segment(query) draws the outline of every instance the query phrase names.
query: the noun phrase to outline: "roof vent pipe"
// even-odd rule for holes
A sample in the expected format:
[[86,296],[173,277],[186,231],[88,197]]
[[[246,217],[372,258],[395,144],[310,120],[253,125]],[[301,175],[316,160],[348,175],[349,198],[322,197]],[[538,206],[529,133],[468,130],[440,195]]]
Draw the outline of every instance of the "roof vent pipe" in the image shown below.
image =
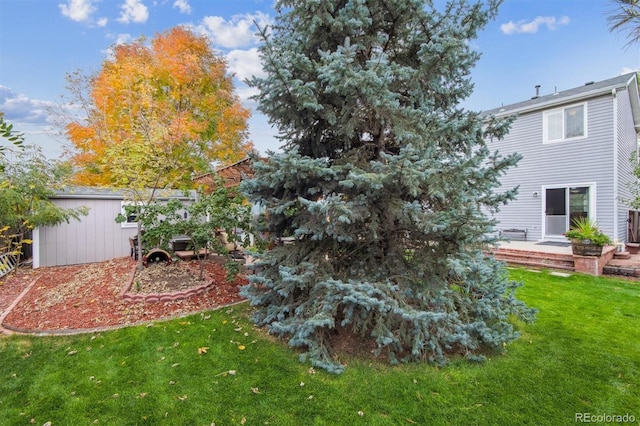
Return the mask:
[[534,96],[539,97],[539,90],[541,86],[540,85],[536,85],[535,87],[536,91],[536,95]]

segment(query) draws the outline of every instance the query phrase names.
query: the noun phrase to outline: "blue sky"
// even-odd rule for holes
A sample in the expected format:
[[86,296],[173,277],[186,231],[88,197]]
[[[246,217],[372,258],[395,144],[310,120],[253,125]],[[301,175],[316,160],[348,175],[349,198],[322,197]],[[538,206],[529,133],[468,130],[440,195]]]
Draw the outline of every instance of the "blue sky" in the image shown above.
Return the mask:
[[[56,130],[46,112],[46,106],[58,102],[66,92],[65,75],[76,70],[89,74],[99,70],[112,45],[136,39],[142,35],[149,37],[177,25],[186,24],[211,37],[213,49],[227,57],[229,70],[237,75],[236,92],[253,113],[250,123],[250,138],[261,152],[279,149],[274,131],[248,98],[253,92],[240,81],[252,74],[262,72],[256,49],[260,42],[255,36],[254,20],[266,25],[274,16],[273,0],[0,0],[0,109],[17,130],[25,132],[28,143],[41,145],[48,157],[60,157],[66,145],[65,139],[55,134]],[[626,47],[626,33],[609,33],[607,17],[615,6],[608,0],[506,0],[500,10],[498,18],[490,23],[471,45],[484,55],[472,73],[476,91],[462,106],[475,110],[484,110],[525,100],[535,95],[535,85],[540,85],[540,95],[580,86],[589,81],[597,81],[640,69],[640,45]]]

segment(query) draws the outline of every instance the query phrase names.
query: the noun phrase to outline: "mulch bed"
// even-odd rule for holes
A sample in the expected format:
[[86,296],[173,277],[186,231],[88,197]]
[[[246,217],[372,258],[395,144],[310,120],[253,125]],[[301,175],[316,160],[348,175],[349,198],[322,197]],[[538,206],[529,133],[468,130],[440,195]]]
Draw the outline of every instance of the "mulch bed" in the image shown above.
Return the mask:
[[[0,287],[0,314],[31,283],[36,280],[30,290],[5,318],[2,325],[10,329],[46,332],[120,326],[135,324],[140,322],[172,317],[210,309],[241,301],[238,289],[248,281],[241,274],[232,282],[227,282],[225,270],[218,263],[206,262],[205,277],[207,281],[214,280],[215,284],[204,293],[195,295],[186,299],[166,302],[128,302],[122,299],[122,292],[129,286],[135,262],[128,257],[93,264],[41,268],[34,270],[21,269],[17,273],[3,278]],[[197,265],[187,262],[181,262],[181,270],[167,268],[166,280],[157,274],[163,266],[154,266],[152,270],[145,271],[151,278],[136,274],[135,280],[139,281],[138,291],[170,291],[175,288],[184,290],[190,286],[201,285],[202,281],[192,278],[197,272]],[[177,276],[186,277],[189,283],[181,282]],[[158,282],[159,286],[155,288],[149,280]]]

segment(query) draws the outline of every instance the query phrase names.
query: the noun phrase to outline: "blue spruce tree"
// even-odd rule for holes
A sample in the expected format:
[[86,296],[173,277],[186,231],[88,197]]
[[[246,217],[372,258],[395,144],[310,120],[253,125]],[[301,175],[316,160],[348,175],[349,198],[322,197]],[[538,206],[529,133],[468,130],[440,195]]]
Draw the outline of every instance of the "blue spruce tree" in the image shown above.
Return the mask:
[[332,342],[338,332],[361,337],[372,341],[376,354],[384,353],[392,362],[418,360],[442,364],[451,356],[481,357],[487,350],[498,349],[518,336],[510,318],[533,319],[533,312],[513,295],[518,284],[509,281],[503,265],[483,253],[496,241],[491,235],[495,225],[489,214],[516,196],[515,189],[498,192],[499,177],[519,161],[519,155],[503,156],[490,152],[486,140],[500,139],[508,129],[509,122],[484,122],[479,113],[464,110],[458,106],[473,91],[469,73],[480,55],[469,46],[479,30],[496,14],[499,1],[469,4],[464,0],[452,0],[440,11],[427,0],[282,0],[277,3],[275,25],[261,30],[265,42],[261,51],[267,77],[252,79],[261,110],[279,130],[283,150],[265,162],[255,162],[255,177],[243,184],[247,195],[267,208],[263,230],[273,238],[293,237],[293,244],[279,245],[259,256],[264,271],[254,276],[242,291],[256,309],[253,321],[304,350],[302,358],[336,373],[344,369],[332,355]]

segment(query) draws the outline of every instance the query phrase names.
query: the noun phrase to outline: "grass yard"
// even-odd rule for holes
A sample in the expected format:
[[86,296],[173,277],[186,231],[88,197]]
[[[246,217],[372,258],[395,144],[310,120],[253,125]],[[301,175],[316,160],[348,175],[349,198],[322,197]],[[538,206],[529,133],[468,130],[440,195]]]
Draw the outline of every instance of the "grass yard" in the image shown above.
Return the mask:
[[635,416],[635,424],[640,424],[640,282],[576,275],[569,278],[511,269],[512,278],[526,282],[518,296],[541,311],[533,325],[519,324],[523,338],[509,345],[507,355],[492,357],[482,365],[459,360],[444,368],[415,364],[390,367],[376,363],[351,360],[345,374],[335,376],[299,363],[295,353],[251,326],[247,304],[177,320],[92,335],[61,337],[33,337],[15,336],[0,338],[0,424],[77,425],[81,424],[296,425],[458,425],[575,424],[576,413]]

